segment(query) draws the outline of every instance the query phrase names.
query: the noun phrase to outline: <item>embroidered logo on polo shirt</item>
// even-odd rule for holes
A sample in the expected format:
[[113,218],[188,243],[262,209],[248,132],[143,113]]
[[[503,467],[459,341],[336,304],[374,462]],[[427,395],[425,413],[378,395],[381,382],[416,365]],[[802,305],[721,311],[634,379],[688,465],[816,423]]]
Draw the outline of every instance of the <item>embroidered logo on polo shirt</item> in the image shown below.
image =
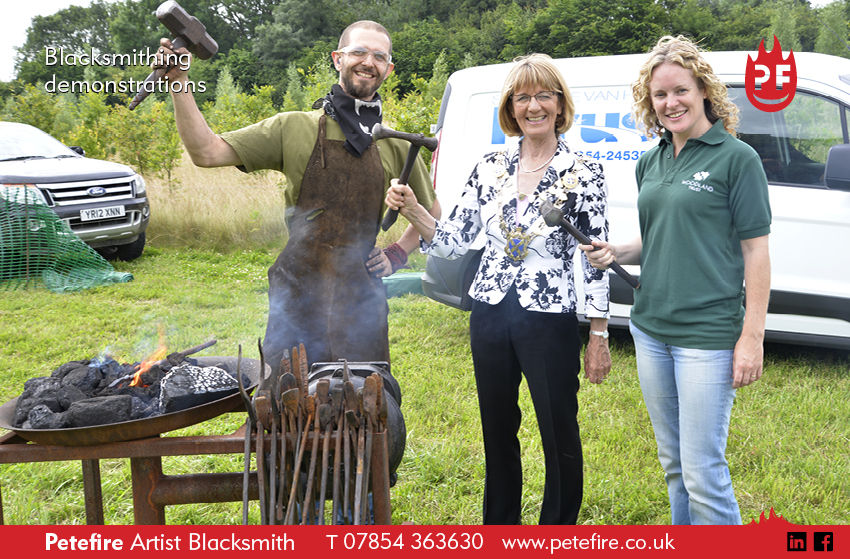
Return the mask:
[[713,192],[713,187],[704,183],[705,179],[709,178],[710,172],[704,171],[693,174],[693,180],[683,180],[681,184],[687,185],[689,189],[698,192],[704,190],[709,192]]

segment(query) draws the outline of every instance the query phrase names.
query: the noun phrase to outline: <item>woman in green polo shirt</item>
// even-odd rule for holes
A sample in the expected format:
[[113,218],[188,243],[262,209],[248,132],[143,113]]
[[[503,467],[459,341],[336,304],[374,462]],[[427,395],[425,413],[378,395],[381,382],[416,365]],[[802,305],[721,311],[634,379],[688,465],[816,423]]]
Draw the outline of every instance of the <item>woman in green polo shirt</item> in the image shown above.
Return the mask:
[[[716,77],[697,46],[683,37],[663,37],[652,51],[633,87],[637,119],[650,137],[660,136],[659,144],[642,156],[636,167],[640,237],[628,243],[616,245],[593,241],[600,250],[586,253],[594,266],[605,268],[612,262],[641,265],[641,287],[636,291],[630,326],[634,340],[641,386],[654,431],[668,487],[673,524],[741,524],[725,454],[731,411],[736,389],[754,383],[762,374],[764,329],[770,285],[768,242],[771,218],[766,177],[756,151],[735,137],[739,111],[728,97],[724,83]],[[746,314],[743,305],[743,283],[747,286]]]

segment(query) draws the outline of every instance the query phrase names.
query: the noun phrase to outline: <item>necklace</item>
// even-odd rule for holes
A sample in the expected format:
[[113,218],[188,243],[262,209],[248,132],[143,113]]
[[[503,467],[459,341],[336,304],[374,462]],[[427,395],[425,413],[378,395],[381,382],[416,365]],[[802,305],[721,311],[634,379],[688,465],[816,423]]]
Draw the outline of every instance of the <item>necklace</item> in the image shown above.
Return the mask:
[[[527,226],[519,224],[520,206],[519,201],[524,198],[517,196],[516,201],[513,227],[509,226],[505,218],[505,214],[510,203],[506,195],[510,190],[509,185],[511,181],[505,181],[499,191],[498,198],[500,229],[506,240],[505,253],[514,262],[520,262],[528,255],[529,247],[534,238],[541,235],[546,226],[544,217],[540,215]],[[518,177],[515,177],[516,186],[518,189]],[[531,194],[532,197],[539,198],[540,195]],[[548,190],[542,194],[548,194]]]
[[555,152],[551,157],[541,165],[536,168],[531,170],[527,170],[523,169],[521,158],[520,154],[519,161],[519,168],[520,172],[527,173],[533,173],[538,171],[542,169],[548,165],[554,158],[557,152],[557,148]]

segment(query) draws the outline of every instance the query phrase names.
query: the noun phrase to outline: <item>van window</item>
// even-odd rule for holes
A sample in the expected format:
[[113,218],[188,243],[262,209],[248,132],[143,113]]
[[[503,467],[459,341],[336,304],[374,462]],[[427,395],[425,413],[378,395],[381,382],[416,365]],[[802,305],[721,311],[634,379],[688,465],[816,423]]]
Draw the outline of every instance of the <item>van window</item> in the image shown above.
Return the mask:
[[847,143],[847,136],[842,123],[842,110],[848,109],[833,101],[798,90],[792,103],[781,111],[772,113],[759,110],[750,103],[743,87],[729,87],[730,96],[740,109],[739,138],[753,147],[759,154],[769,181],[773,183],[825,188],[824,171],[829,148],[834,144]]

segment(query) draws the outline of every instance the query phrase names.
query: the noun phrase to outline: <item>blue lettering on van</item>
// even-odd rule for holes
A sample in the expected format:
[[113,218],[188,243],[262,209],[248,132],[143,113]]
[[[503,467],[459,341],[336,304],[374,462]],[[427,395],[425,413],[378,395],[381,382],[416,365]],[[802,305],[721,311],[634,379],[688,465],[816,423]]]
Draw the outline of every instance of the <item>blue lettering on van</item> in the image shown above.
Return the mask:
[[[607,113],[603,115],[589,114],[576,115],[574,122],[580,126],[580,133],[582,141],[587,143],[610,142],[615,142],[620,141],[614,132],[619,131],[626,131],[640,135],[640,141],[643,142],[649,141],[646,136],[638,132],[634,118],[634,116],[630,113],[623,115],[619,113]],[[604,125],[597,125],[598,117],[604,116]]]
[[600,90],[588,92],[586,91],[573,92],[573,96],[577,97],[576,102],[589,101],[596,101],[603,100],[607,101],[612,100],[625,100],[630,97],[631,93],[627,90]]
[[[615,142],[621,141],[615,132],[623,131],[639,135],[641,142],[647,142],[648,138],[637,130],[633,114],[629,113],[624,115],[620,113],[607,113],[603,115],[591,114],[576,114],[574,123],[579,126],[581,140],[586,143]],[[493,114],[491,137],[491,145],[497,145],[505,144],[506,138],[498,122],[498,107],[494,107]],[[605,124],[597,125],[597,119]]]
[[492,134],[491,139],[491,144],[495,145],[504,144],[506,143],[506,137],[503,131],[500,126],[498,116],[498,106],[493,108]]

